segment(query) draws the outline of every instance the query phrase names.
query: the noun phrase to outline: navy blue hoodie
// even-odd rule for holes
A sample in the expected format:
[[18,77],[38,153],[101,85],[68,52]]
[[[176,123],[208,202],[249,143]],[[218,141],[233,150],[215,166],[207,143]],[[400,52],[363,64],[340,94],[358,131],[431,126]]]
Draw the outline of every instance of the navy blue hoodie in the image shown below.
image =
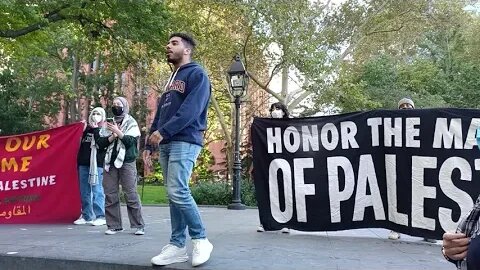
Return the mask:
[[174,141],[182,141],[203,146],[203,132],[206,128],[207,124],[207,113],[211,90],[211,85],[208,76],[202,67],[193,61],[180,67],[169,81],[165,92],[160,99],[155,117],[150,130],[150,134],[158,130],[163,138],[160,144],[165,144]]

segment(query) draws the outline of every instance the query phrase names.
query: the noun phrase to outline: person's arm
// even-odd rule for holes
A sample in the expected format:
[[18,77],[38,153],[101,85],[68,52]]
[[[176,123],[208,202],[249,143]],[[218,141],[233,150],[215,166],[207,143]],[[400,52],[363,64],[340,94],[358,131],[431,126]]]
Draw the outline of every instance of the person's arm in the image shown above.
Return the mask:
[[455,263],[464,259],[467,255],[469,242],[470,242],[470,238],[465,235],[466,234],[460,233],[450,233],[446,232],[448,233],[444,233],[443,238],[442,252],[445,258],[450,262]]
[[188,80],[188,85],[194,85],[190,91],[175,115],[171,119],[158,129],[163,138],[164,139],[168,139],[178,133],[194,121],[203,111],[209,102],[211,90],[210,87],[210,83],[208,77],[201,68],[195,70]]
[[100,149],[102,149],[106,148],[115,140],[116,136],[113,134],[108,137],[101,137],[101,136],[96,139],[95,140]]
[[136,148],[137,146],[137,137],[129,136],[131,135],[124,135],[120,140],[122,141],[126,148],[128,148],[132,146],[133,144]]
[[100,145],[99,142],[100,140],[101,142],[102,138],[100,135],[100,128],[93,128],[92,131],[94,138],[95,142],[99,149],[103,150],[104,149],[108,146],[108,143],[105,147],[105,144]]
[[153,147],[149,142],[148,138],[151,134],[157,130],[157,126],[160,116],[160,110],[161,98],[160,98],[157,103],[157,108],[154,119],[151,125],[149,133],[146,137],[145,148],[144,155],[146,152],[149,156],[153,151]]

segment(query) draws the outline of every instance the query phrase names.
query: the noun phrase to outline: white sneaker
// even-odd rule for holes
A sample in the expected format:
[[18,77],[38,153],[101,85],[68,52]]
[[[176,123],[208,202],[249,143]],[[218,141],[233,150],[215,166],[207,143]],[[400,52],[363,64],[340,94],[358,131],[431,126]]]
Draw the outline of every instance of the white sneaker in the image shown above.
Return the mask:
[[73,222],[75,225],[79,225],[92,224],[92,221],[87,221],[82,217],[81,217]]
[[160,266],[167,265],[175,263],[185,262],[188,261],[188,257],[186,247],[180,248],[176,246],[171,244],[167,244],[167,245],[163,247],[161,253],[151,259],[151,263],[154,265]]
[[257,228],[257,232],[265,232],[265,228],[264,230],[263,225],[260,224]]
[[283,233],[290,233],[290,232],[289,228],[282,228],[281,231]]
[[394,231],[390,231],[389,236],[388,234],[388,239],[393,240],[398,240],[400,238],[400,234]]
[[145,229],[143,228],[137,228],[134,234],[137,235],[144,235],[145,233]]
[[109,229],[105,231],[105,234],[108,235],[113,235],[119,232],[121,232],[124,230],[122,229]]
[[91,224],[93,226],[102,226],[106,225],[106,220],[103,218],[97,218],[99,219],[95,219]]
[[210,257],[211,253],[213,249],[213,245],[209,242],[207,238],[203,239],[192,239],[193,246],[192,257],[192,266],[195,267],[200,265],[208,261]]

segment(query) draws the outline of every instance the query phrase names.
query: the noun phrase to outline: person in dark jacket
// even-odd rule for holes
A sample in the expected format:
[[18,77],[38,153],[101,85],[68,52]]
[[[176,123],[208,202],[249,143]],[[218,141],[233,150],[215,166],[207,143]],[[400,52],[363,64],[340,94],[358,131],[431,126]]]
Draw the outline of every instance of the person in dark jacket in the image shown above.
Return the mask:
[[136,159],[138,155],[138,149],[137,145],[140,134],[140,130],[136,121],[129,113],[129,105],[127,100],[123,97],[118,97],[113,100],[112,112],[115,118],[110,123],[107,118],[107,128],[108,132],[100,136],[98,146],[107,148],[105,156],[104,171],[104,180],[103,184],[106,197],[105,203],[106,221],[108,229],[104,233],[108,235],[113,235],[123,230],[120,207],[119,188],[120,184],[125,195],[127,210],[131,228],[135,229],[135,235],[145,235],[145,226],[141,211],[141,203],[137,191],[137,176]]
[[97,226],[106,225],[105,216],[105,197],[102,184],[103,180],[103,166],[106,149],[98,147],[97,142],[99,138],[99,131],[105,120],[106,114],[103,108],[97,107],[92,110],[88,118],[88,123],[85,122],[85,126],[77,159],[81,198],[82,212],[82,216],[73,223],[77,225],[90,224]]
[[[206,231],[197,206],[190,192],[189,181],[194,165],[203,145],[203,134],[207,124],[207,113],[211,90],[210,82],[206,72],[201,66],[191,60],[191,56],[195,46],[195,42],[191,36],[183,33],[176,33],[171,35],[166,47],[167,61],[173,65],[173,72],[165,86],[165,90],[160,100],[155,117],[151,127],[149,141],[150,145],[159,145],[160,156],[159,161],[162,168],[170,202],[171,234],[170,243],[165,246],[160,254],[150,259],[153,265],[163,265],[187,261],[188,257],[185,244],[187,227],[193,244],[192,261],[192,266],[197,266],[207,262],[214,247],[206,237]],[[145,163],[151,164],[149,146],[144,154]]]
[[[271,118],[275,118],[279,119],[284,118],[282,119],[287,119],[291,116],[286,105],[280,102],[277,102],[270,105],[269,114]],[[257,232],[264,232],[265,230],[262,224],[260,224],[257,228]],[[287,228],[282,228],[281,231],[283,233],[290,233],[290,230]],[[251,167],[252,171],[251,175],[253,175],[253,166]]]
[[[443,256],[449,261],[455,264],[457,269],[464,270],[480,270],[480,194],[476,200],[473,207],[470,211],[459,223],[455,232],[445,232],[443,236],[442,249]],[[476,132],[476,139],[478,148],[480,149],[480,126]]]

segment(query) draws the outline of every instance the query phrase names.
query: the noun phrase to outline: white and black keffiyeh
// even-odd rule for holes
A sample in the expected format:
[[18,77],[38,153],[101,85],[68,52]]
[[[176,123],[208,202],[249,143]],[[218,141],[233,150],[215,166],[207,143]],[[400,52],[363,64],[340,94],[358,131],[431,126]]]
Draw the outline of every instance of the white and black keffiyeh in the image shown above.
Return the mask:
[[[124,136],[140,137],[140,130],[136,121],[134,118],[127,114],[124,118],[119,128],[123,132]],[[119,139],[115,139],[118,140],[117,145],[116,152],[117,150],[117,156],[114,162],[114,168],[120,168],[122,167],[125,156],[126,149],[124,143]],[[113,141],[108,147],[106,152],[104,168],[108,172],[110,168],[111,157],[113,152],[113,148],[115,144]]]
[[[472,239],[477,237],[480,233],[480,195],[476,201],[474,206],[467,216],[460,222],[457,228],[456,232],[464,234]],[[463,270],[467,270],[467,263],[466,258],[460,261],[453,261],[456,265],[458,269]]]

